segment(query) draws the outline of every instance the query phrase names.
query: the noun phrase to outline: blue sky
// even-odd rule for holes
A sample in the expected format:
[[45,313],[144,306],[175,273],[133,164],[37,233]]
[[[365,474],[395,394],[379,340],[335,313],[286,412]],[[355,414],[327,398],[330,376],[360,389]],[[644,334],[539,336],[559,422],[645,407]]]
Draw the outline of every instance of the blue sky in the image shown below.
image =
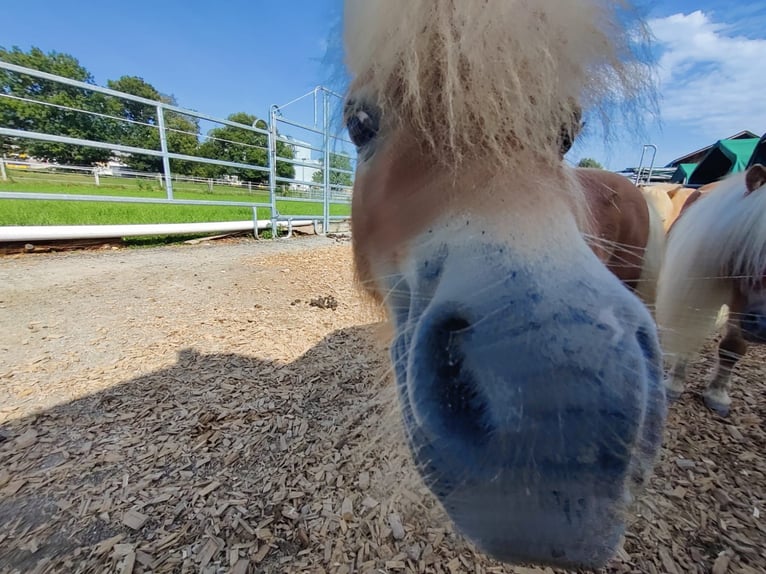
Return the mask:
[[[30,8],[4,9],[0,46],[27,49],[33,45],[47,51],[54,50],[75,55],[101,85],[122,75],[139,75],[163,92],[175,95],[179,104],[220,118],[239,110],[266,117],[270,104],[282,104],[332,79],[323,59],[326,44],[338,20],[338,0],[228,0],[224,2],[200,2],[192,9],[189,2],[134,0],[129,3],[106,2],[94,9],[92,3],[39,0]],[[571,162],[590,155],[614,170],[638,163],[642,142],[657,144],[659,164],[744,129],[766,133],[766,110],[762,77],[766,58],[766,3],[728,0],[655,0],[650,16],[661,66],[660,126],[650,122],[646,138],[638,139],[630,133],[619,133],[616,142],[606,146],[592,133],[576,144],[569,156]],[[311,104],[292,112],[304,121],[310,121]]]

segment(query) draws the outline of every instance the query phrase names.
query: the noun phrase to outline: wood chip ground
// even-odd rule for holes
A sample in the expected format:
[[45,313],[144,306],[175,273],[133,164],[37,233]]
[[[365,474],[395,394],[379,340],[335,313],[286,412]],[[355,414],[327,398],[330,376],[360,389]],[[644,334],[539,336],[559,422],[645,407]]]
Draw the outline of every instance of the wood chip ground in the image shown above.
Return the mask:
[[[391,410],[379,315],[358,297],[353,287],[349,244],[341,240],[315,237],[274,242],[241,240],[222,244],[111,251],[21,255],[0,259],[0,572],[235,573],[554,573],[551,569],[507,567],[488,560],[457,536],[416,478],[397,434],[398,421]],[[703,408],[698,394],[713,365],[710,353],[694,365],[689,391],[671,411],[661,462],[632,522],[622,551],[605,573],[754,573],[766,571],[766,455],[764,349],[753,349],[735,372],[732,416],[724,421]]]

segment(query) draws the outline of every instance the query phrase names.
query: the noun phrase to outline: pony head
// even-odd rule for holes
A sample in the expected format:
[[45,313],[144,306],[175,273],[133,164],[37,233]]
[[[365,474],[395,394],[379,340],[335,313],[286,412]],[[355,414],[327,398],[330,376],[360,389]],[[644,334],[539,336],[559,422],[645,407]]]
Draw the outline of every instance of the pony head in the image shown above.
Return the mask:
[[352,233],[356,274],[363,289],[385,306],[394,330],[390,353],[408,443],[420,473],[460,531],[490,555],[503,561],[593,567],[606,563],[620,543],[632,490],[646,478],[660,445],[665,412],[658,343],[653,320],[644,305],[606,269],[585,241],[592,224],[584,193],[572,171],[562,165],[561,155],[580,126],[579,109],[604,112],[610,105],[635,99],[651,83],[633,48],[645,30],[628,3],[599,0],[480,0],[345,0],[344,40],[347,65],[352,78],[344,108],[346,126],[359,151],[352,210]]

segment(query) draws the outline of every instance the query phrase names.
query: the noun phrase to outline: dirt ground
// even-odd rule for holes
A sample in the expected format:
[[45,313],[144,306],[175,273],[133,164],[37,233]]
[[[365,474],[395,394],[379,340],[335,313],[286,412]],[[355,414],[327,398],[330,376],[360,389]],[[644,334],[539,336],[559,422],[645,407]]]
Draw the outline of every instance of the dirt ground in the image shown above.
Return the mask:
[[[357,296],[353,287],[349,242],[319,237],[275,241],[238,240],[224,243],[142,249],[21,255],[0,259],[0,572],[171,572],[238,573],[336,572],[553,573],[550,569],[510,568],[488,561],[455,534],[417,480],[398,440],[396,415],[391,410],[384,351],[379,348],[380,316]],[[766,573],[765,350],[753,349],[735,372],[732,417],[723,421],[703,408],[698,393],[713,364],[710,355],[693,365],[694,381],[682,402],[672,408],[662,458],[628,534],[623,552],[606,571],[618,573]]]

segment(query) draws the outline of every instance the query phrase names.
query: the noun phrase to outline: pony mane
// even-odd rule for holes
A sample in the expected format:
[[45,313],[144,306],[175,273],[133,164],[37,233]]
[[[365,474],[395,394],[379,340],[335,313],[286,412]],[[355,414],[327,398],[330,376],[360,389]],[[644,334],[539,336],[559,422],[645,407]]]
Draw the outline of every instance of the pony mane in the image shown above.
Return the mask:
[[766,194],[762,189],[746,195],[745,171],[730,176],[686,209],[675,223],[671,232],[671,239],[666,257],[669,265],[678,278],[739,278],[758,284],[766,270]]
[[631,115],[637,127],[644,116],[636,103],[654,101],[654,76],[648,64],[650,34],[638,10],[626,0],[345,0],[344,37],[346,65],[358,88],[375,98],[388,122],[395,121],[417,132],[418,136],[453,164],[470,155],[505,165],[521,152],[527,151],[555,161],[560,161],[559,145],[563,130],[574,129],[580,107],[601,119],[607,135],[610,111],[619,107],[621,116]]

